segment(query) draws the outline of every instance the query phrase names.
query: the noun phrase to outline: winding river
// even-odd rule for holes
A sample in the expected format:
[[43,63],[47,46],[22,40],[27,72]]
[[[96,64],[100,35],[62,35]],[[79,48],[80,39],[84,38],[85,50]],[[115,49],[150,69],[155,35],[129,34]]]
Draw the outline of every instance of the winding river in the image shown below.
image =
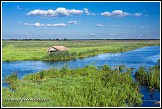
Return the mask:
[[[78,59],[66,61],[51,62],[47,61],[24,61],[6,62],[2,62],[2,80],[13,72],[18,72],[19,77],[22,78],[24,75],[36,72],[41,70],[48,69],[52,67],[60,68],[66,65],[70,68],[80,68],[86,66],[90,64],[97,66],[97,67],[102,66],[105,64],[107,64],[112,68],[116,67],[120,65],[124,65],[127,67],[132,67],[136,69],[137,69],[141,66],[148,68],[155,65],[156,64],[158,59],[160,59],[160,46],[149,46],[145,47],[134,50],[121,53],[110,53],[100,54],[96,56],[84,58],[85,59]],[[155,100],[160,101],[160,93],[159,91],[155,91],[154,90],[152,98],[150,95],[150,93],[143,85],[141,88],[141,92],[144,96],[143,99],[144,101],[142,105],[144,107],[155,107],[160,106],[160,104],[156,104],[151,100]],[[5,87],[8,85],[7,84],[3,82],[1,86]],[[134,76],[134,75],[135,74],[131,75]]]

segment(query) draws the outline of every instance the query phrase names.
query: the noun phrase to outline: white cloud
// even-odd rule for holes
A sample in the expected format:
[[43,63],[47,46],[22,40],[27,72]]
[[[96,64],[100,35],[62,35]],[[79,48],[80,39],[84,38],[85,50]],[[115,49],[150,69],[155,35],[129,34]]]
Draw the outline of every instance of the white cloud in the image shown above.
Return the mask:
[[144,28],[149,28],[149,26],[137,26],[125,25],[127,26],[123,26],[121,27],[128,28],[141,28],[146,29]]
[[19,6],[15,6],[16,9],[23,9]]
[[109,12],[105,12],[101,13],[102,16],[106,16],[110,17],[111,15],[111,13]]
[[36,23],[34,23],[33,26],[39,27],[44,26],[44,24]]
[[97,23],[96,27],[104,27],[106,25],[98,24]]
[[139,26],[127,25],[107,25],[110,27],[117,27],[130,28],[149,28],[149,26]]
[[60,24],[53,24],[54,27],[66,27],[67,25],[63,23],[58,23]]
[[130,14],[121,10],[115,10],[111,12],[105,12],[101,13],[102,16],[111,17],[123,17],[131,15]]
[[49,35],[54,35],[54,33],[49,33]]
[[116,25],[107,25],[110,27],[116,27]]
[[149,28],[149,26],[140,26],[140,28]]
[[139,36],[153,36],[150,34],[139,34]]
[[135,28],[137,26],[125,25],[127,26],[122,26],[125,28]]
[[26,26],[34,26],[39,27],[44,26],[44,24],[36,23],[32,24],[26,23],[23,24]]
[[89,9],[85,8],[83,9],[85,14],[88,15],[95,15],[93,16],[97,15],[94,13],[91,13],[90,14]]
[[77,15],[81,15],[83,12],[83,10],[69,9],[64,8],[60,7],[55,10],[49,9],[51,10],[42,10],[38,9],[28,12],[27,15],[32,16],[36,16],[51,17],[59,17],[64,16]]
[[32,24],[26,23],[23,24],[26,26],[30,26]]
[[92,36],[96,36],[96,34],[95,33],[91,33],[88,35]]
[[86,15],[90,15],[89,10],[86,8],[83,9]]
[[102,16],[111,17],[119,18],[120,17],[133,16],[139,17],[143,15],[142,13],[135,13],[133,14],[125,12],[122,10],[115,10],[111,12],[105,12],[101,13]]
[[117,35],[113,33],[112,34],[108,34],[109,36],[113,36]]
[[66,27],[67,25],[63,23],[53,24],[46,24],[34,23],[35,24],[24,23],[25,26],[29,26],[42,27]]
[[135,13],[134,16],[138,17],[142,16],[142,13]]
[[68,21],[67,24],[78,24],[78,22],[76,21]]

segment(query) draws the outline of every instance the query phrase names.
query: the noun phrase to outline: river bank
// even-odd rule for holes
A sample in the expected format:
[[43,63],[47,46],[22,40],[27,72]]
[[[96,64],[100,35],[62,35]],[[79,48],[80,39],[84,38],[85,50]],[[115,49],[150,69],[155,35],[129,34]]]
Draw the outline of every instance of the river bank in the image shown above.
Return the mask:
[[[151,46],[160,45],[160,40],[69,40],[65,41],[2,41],[2,55],[3,53],[2,61],[11,62],[9,61],[35,60],[53,61],[68,60],[80,58],[83,58],[98,55],[96,54],[108,53],[123,52],[139,48],[147,46]],[[55,45],[62,45],[70,49],[69,50],[68,52],[63,52],[54,53],[51,55],[47,52],[48,48]]]

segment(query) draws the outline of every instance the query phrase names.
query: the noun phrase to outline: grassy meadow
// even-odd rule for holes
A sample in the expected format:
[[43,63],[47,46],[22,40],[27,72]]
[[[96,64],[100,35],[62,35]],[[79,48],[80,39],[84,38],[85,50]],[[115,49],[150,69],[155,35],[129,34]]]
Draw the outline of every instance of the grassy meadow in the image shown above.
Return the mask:
[[[49,60],[53,61],[60,60],[66,60],[71,59],[82,58],[90,56],[93,56],[101,53],[116,52],[122,52],[146,46],[160,45],[160,40],[67,40],[65,41],[2,41],[2,61],[8,61],[27,60]],[[68,52],[64,52],[58,53],[60,52],[50,54],[47,52],[49,47],[53,46],[57,46],[58,45],[62,45],[70,49]]]

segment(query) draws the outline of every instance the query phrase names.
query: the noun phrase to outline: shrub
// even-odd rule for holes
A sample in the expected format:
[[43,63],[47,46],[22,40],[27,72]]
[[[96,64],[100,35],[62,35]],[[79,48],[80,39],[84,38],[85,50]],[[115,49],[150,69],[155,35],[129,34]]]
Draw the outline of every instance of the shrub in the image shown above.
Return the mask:
[[11,83],[12,83],[18,80],[18,77],[17,72],[15,72],[10,75],[6,77],[4,81],[10,84]]
[[146,85],[151,91],[156,89],[160,89],[160,67],[158,63],[156,66],[155,64],[155,66],[148,69],[148,71],[145,70],[144,67],[140,67],[137,72],[136,71],[135,77],[138,82],[143,85]]

